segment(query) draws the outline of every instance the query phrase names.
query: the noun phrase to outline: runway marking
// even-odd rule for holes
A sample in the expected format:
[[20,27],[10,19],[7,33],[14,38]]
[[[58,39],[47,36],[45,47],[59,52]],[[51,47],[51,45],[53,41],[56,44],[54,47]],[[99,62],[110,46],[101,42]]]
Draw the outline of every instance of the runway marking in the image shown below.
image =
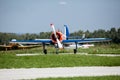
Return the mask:
[[88,76],[101,76],[116,75],[120,75],[120,66],[116,67],[117,66],[113,67],[109,67],[97,66],[94,66],[90,67],[66,67],[50,68],[31,68],[27,69],[23,68],[19,69],[0,69],[0,80],[12,80],[16,79],[14,80],[19,79],[33,79],[40,78],[44,78],[55,77],[53,78],[60,77],[73,77]]
[[104,56],[113,57],[120,56],[120,54],[94,54],[97,56]]
[[[120,56],[120,54],[94,54],[82,53],[76,53],[76,54],[80,55],[84,55],[91,56],[93,55],[98,56],[102,56],[113,57]],[[27,53],[23,54],[16,54],[16,56],[35,56],[40,55],[44,55],[46,54],[34,53]],[[73,53],[59,53],[59,55],[71,54],[75,54]],[[48,55],[50,55],[49,53]]]
[[16,56],[32,56],[41,55],[38,53],[33,53],[35,54],[29,53],[25,53],[27,54],[16,54]]

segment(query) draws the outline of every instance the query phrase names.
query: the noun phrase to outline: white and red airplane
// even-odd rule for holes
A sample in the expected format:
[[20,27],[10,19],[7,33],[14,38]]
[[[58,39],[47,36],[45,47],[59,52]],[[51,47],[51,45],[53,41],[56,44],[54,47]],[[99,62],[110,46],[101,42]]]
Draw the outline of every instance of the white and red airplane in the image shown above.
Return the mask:
[[30,43],[43,44],[43,51],[46,55],[47,53],[47,49],[45,48],[45,44],[49,44],[47,43],[52,44],[54,44],[57,49],[62,49],[64,47],[63,44],[70,43],[75,43],[75,46],[74,53],[78,52],[77,51],[78,45],[76,44],[81,43],[87,43],[96,42],[100,42],[111,41],[111,39],[107,38],[85,38],[85,37],[81,39],[68,39],[69,35],[69,31],[67,25],[64,25],[65,29],[65,33],[63,34],[62,32],[58,31],[55,30],[54,24],[50,24],[51,28],[53,29],[53,33],[51,35],[51,39],[42,39],[28,40],[15,40],[15,39],[10,41],[10,43],[18,43],[25,44]]

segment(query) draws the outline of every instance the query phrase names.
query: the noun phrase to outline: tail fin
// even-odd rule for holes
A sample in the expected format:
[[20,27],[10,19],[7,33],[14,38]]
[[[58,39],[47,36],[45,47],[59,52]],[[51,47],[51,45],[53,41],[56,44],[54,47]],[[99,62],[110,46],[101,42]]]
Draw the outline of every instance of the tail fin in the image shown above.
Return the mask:
[[64,25],[65,33],[64,33],[66,37],[67,40],[69,36],[69,30],[67,26],[68,25]]

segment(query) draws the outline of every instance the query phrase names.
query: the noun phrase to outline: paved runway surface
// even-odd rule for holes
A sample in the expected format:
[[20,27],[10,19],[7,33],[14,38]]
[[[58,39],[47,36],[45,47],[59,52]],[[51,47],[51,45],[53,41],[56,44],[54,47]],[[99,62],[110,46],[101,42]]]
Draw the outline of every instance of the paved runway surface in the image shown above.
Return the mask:
[[116,67],[104,67],[100,66],[102,67],[98,66],[100,67],[96,66],[92,66],[94,67],[68,67],[52,68],[31,68],[27,69],[23,68],[19,69],[0,69],[0,80],[11,80],[26,79],[31,79],[42,78],[57,77],[71,77],[86,76],[99,76],[114,75],[120,75],[120,66]]

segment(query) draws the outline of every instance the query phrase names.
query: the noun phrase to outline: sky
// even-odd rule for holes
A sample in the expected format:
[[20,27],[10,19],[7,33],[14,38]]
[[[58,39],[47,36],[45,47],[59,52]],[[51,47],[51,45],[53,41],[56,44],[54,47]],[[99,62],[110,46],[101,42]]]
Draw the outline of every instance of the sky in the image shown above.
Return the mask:
[[21,33],[36,33],[52,31],[50,25],[52,22],[55,26],[55,28],[63,31],[64,29],[64,24],[68,25],[70,32],[74,32],[80,30],[86,31],[87,30],[92,31],[100,29],[110,30],[112,27],[119,28],[120,26],[120,0],[0,0],[0,32],[4,32]]

